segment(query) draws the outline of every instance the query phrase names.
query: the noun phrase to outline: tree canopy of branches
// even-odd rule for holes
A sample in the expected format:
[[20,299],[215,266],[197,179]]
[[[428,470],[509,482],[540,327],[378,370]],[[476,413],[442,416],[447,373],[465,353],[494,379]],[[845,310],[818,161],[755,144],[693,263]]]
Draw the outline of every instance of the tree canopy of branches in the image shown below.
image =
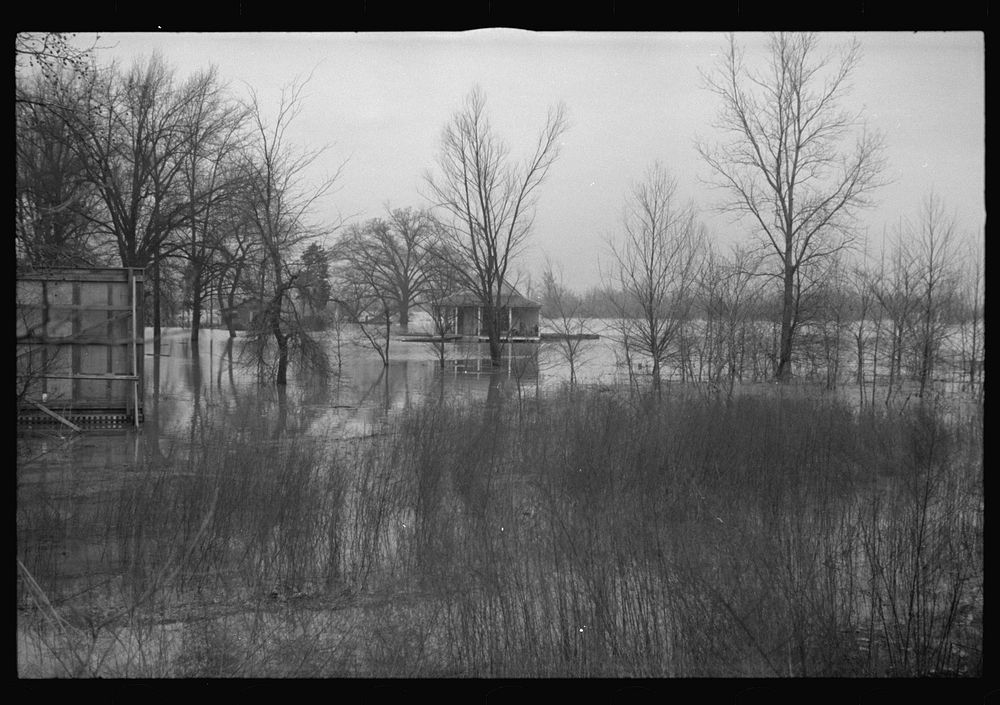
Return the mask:
[[326,371],[326,355],[302,323],[292,295],[303,268],[297,255],[315,238],[325,233],[308,223],[311,210],[334,186],[341,170],[317,183],[308,179],[308,169],[325,149],[296,150],[288,138],[288,128],[301,110],[303,90],[307,81],[295,81],[283,88],[275,118],[268,123],[258,96],[252,92],[249,108],[253,137],[246,150],[243,165],[244,201],[246,223],[260,244],[260,256],[256,273],[261,311],[251,331],[252,347],[260,372],[267,370],[269,339],[275,343],[274,382],[285,387],[290,352],[297,351],[304,365]]
[[[92,70],[92,52],[97,43],[86,48],[79,48],[73,45],[74,33],[54,32],[20,32],[15,35],[15,67],[29,71],[37,70],[42,81],[52,81],[67,73],[85,75]],[[20,82],[16,90],[16,103],[29,102],[37,105],[44,104],[42,96],[22,93]]]
[[408,328],[410,308],[426,302],[430,258],[435,251],[435,243],[440,237],[437,223],[426,211],[407,208],[387,209],[387,218],[374,218],[359,226],[351,226],[335,247],[333,253],[334,258],[345,262],[348,266],[341,269],[341,276],[356,280],[364,277],[365,285],[359,289],[370,288],[371,299],[386,303],[378,313],[398,314],[399,325],[404,331]]
[[[165,243],[176,230],[190,224],[192,208],[182,183],[185,160],[191,149],[191,121],[198,112],[197,104],[205,98],[205,84],[215,80],[211,72],[199,74],[179,86],[175,85],[173,72],[159,55],[155,54],[144,62],[137,62],[125,73],[118,72],[116,65],[96,74],[84,85],[85,95],[63,103],[59,110],[69,130],[69,141],[83,165],[87,180],[95,187],[102,207],[87,211],[87,217],[96,230],[116,243],[120,265],[128,267],[153,267],[153,316],[154,338],[160,338],[159,265],[165,253]],[[67,89],[80,90],[80,83],[73,83]]]
[[900,315],[902,328],[899,332],[902,339],[907,341],[919,387],[918,396],[922,397],[926,394],[942,344],[948,335],[950,316],[959,286],[958,238],[955,218],[947,213],[941,199],[932,193],[924,198],[917,220],[903,219],[896,235],[894,264],[896,269],[890,281],[899,283],[900,287],[892,287],[883,297]]
[[72,80],[67,71],[52,78],[37,75],[24,80],[21,90],[29,99],[17,103],[15,107],[16,130],[15,153],[16,194],[15,211],[15,235],[19,263],[31,266],[96,266],[102,259],[99,245],[87,215],[98,206],[96,186],[88,181],[85,166],[72,145],[66,122],[51,107],[67,94],[58,87]]
[[586,320],[583,316],[583,301],[564,284],[564,278],[561,271],[556,268],[551,261],[547,261],[542,276],[542,313],[558,337],[552,344],[557,356],[569,366],[569,383],[571,389],[575,387],[577,380],[577,370],[584,359],[587,348],[584,336],[590,332]]
[[[67,46],[61,38],[47,35],[32,39],[18,35],[17,56],[24,70],[17,73],[19,95],[31,98],[16,104],[17,151],[16,250],[19,264],[109,264],[116,259],[122,266],[151,268],[153,338],[159,338],[161,308],[189,306],[193,341],[198,339],[202,306],[215,291],[222,309],[235,310],[236,296],[257,297],[262,307],[250,346],[261,370],[269,366],[279,384],[286,382],[289,351],[293,350],[323,366],[321,352],[304,330],[293,294],[301,270],[310,279],[317,263],[302,257],[310,240],[324,232],[307,222],[312,206],[331,189],[340,172],[317,183],[309,172],[322,150],[299,151],[287,140],[288,127],[300,109],[304,82],[295,82],[282,91],[275,118],[269,122],[255,93],[246,104],[231,96],[212,67],[179,82],[159,54],[138,60],[125,70],[115,64],[83,70],[76,55],[59,58]],[[308,281],[302,290],[328,297],[320,281]],[[161,300],[161,269],[174,284]],[[234,318],[229,315],[230,335],[235,336]]]
[[[786,381],[791,373],[793,342],[798,322],[800,278],[807,267],[843,249],[853,240],[857,210],[871,205],[871,193],[883,183],[883,137],[865,129],[860,115],[841,110],[840,103],[849,88],[848,81],[861,56],[859,43],[853,42],[836,58],[820,55],[815,34],[775,34],[771,38],[766,66],[756,71],[745,66],[744,55],[732,35],[716,69],[705,76],[709,89],[720,99],[721,107],[716,126],[728,137],[714,146],[699,144],[698,151],[713,172],[712,184],[726,194],[719,209],[749,220],[768,252],[783,291],[780,350],[776,376]],[[860,127],[852,149],[843,143]]]
[[633,185],[626,202],[620,241],[610,241],[610,264],[605,274],[609,288],[620,291],[617,303],[621,339],[631,375],[633,354],[647,358],[651,368],[653,389],[658,395],[661,389],[661,368],[692,303],[691,297],[701,261],[705,236],[696,226],[694,207],[677,205],[677,182],[658,162],[650,167],[644,180]]
[[180,177],[188,210],[185,226],[179,229],[177,251],[187,263],[191,314],[191,338],[193,345],[198,343],[203,303],[211,294],[211,285],[218,270],[213,264],[219,257],[222,246],[226,201],[234,199],[241,182],[237,161],[242,145],[246,120],[246,110],[228,96],[225,86],[219,82],[215,68],[193,76],[190,82],[193,98],[188,105],[189,114],[186,120],[187,144],[181,155],[182,168]]
[[186,220],[188,213],[187,203],[177,188],[182,166],[182,151],[188,148],[186,121],[191,103],[198,95],[197,82],[188,83],[181,91],[175,90],[172,71],[157,54],[144,63],[136,63],[125,75],[113,70],[104,71],[91,83],[86,108],[66,115],[73,145],[86,169],[89,180],[97,187],[104,207],[91,213],[90,217],[96,226],[115,240],[122,266],[144,267],[155,261],[166,238]]
[[563,104],[552,107],[529,157],[521,165],[515,162],[506,143],[493,130],[487,117],[485,93],[476,86],[467,97],[465,103],[443,130],[437,163],[439,174],[426,174],[430,200],[445,215],[441,220],[449,246],[448,251],[455,253],[456,261],[452,263],[462,284],[477,295],[485,311],[484,324],[487,330],[492,364],[499,366],[502,354],[501,317],[503,287],[511,262],[523,249],[530,233],[539,189],[559,153],[559,140],[568,127]]
[[742,380],[744,369],[741,361],[748,325],[759,312],[760,280],[756,275],[759,264],[757,255],[746,247],[734,246],[727,255],[717,252],[710,244],[706,249],[706,256],[698,278],[697,297],[702,309],[700,313],[705,323],[706,348],[701,357],[708,371],[708,381],[717,385],[725,384],[727,396],[731,398],[737,379]]

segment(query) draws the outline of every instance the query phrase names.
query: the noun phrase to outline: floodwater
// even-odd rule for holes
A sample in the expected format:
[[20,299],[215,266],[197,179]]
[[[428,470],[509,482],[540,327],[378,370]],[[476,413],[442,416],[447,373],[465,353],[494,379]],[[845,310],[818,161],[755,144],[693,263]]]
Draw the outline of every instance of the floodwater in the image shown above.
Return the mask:
[[[48,592],[72,610],[106,609],[117,615],[125,585],[133,585],[122,566],[157,567],[158,538],[116,529],[116,521],[128,521],[128,511],[116,510],[134,494],[115,489],[186,477],[184,462],[174,463],[170,473],[137,473],[149,459],[175,459],[199,443],[201,424],[239,433],[248,411],[265,420],[264,430],[286,438],[304,437],[337,440],[370,435],[403,410],[443,398],[485,406],[498,397],[530,397],[561,385],[569,379],[569,369],[557,342],[515,345],[507,351],[500,369],[490,366],[486,344],[451,343],[446,346],[443,370],[433,345],[392,340],[387,368],[374,351],[349,336],[339,347],[330,333],[326,340],[335,373],[323,380],[297,374],[292,366],[286,390],[259,383],[256,369],[245,362],[243,337],[230,340],[227,331],[205,330],[193,346],[188,329],[165,329],[158,353],[154,353],[150,329],[146,333],[144,422],[140,429],[75,433],[58,425],[18,436],[18,570],[32,580],[19,580],[19,605],[39,599],[40,587],[28,596],[36,576]],[[379,555],[392,556],[415,525],[413,506],[391,507],[372,543],[356,543],[351,527],[366,527],[364,516],[358,518],[362,489],[354,488],[344,497],[343,535],[338,535],[341,565],[350,566],[374,544]],[[580,383],[617,385],[624,381],[614,341],[605,335],[600,340],[582,341],[576,374]],[[18,646],[20,675],[64,674],[65,665],[54,662],[47,635],[19,612]],[[198,631],[198,620],[189,623],[166,622],[150,627],[150,643],[163,644],[165,665],[175,662],[179,649]],[[138,648],[127,631],[104,633],[111,645],[96,647],[99,654],[122,652],[126,670]],[[151,556],[128,554],[139,546],[148,547]],[[331,624],[345,613],[330,611]]]
[[[507,349],[499,370],[491,366],[486,343],[447,343],[443,370],[436,350],[431,344],[391,341],[389,366],[384,366],[376,352],[353,336],[342,335],[338,367],[337,343],[331,332],[326,339],[334,372],[325,379],[299,375],[292,364],[286,390],[259,382],[256,367],[242,355],[245,338],[230,339],[226,330],[202,330],[198,345],[192,345],[189,329],[164,329],[158,355],[153,352],[152,329],[146,329],[144,418],[140,428],[85,429],[81,434],[59,424],[20,431],[17,438],[18,505],[26,514],[23,535],[19,516],[19,541],[35,552],[21,557],[34,571],[62,577],[104,575],[115,561],[102,530],[96,536],[93,529],[111,522],[108,502],[115,502],[121,488],[146,481],[144,470],[162,465],[172,467],[170,477],[184,473],[184,459],[204,445],[204,428],[239,438],[249,429],[275,439],[311,438],[331,442],[371,435],[404,410],[432,401],[448,399],[484,406],[499,398],[531,397],[568,379],[569,372],[554,343],[519,344]],[[613,344],[604,339],[581,342],[586,359],[577,370],[580,381],[610,381],[614,370]],[[249,424],[247,414],[257,417]]]
[[[260,385],[255,367],[245,361],[243,338],[229,339],[227,331],[213,330],[202,331],[197,349],[192,345],[188,329],[168,329],[162,337],[159,357],[149,352],[146,358],[146,429],[154,428],[160,438],[173,438],[186,432],[199,408],[231,408],[252,398],[263,410],[284,406],[289,414],[283,422],[285,432],[318,434],[338,438],[363,435],[393,414],[433,399],[484,402],[491,396],[531,395],[569,380],[569,371],[554,343],[524,343],[506,347],[500,368],[491,367],[487,343],[452,342],[445,345],[445,365],[443,369],[433,344],[399,341],[395,332],[389,346],[389,363],[386,367],[375,351],[349,327],[338,345],[332,333],[322,333],[333,371],[325,380],[298,374],[294,360],[290,364],[288,386],[282,395],[273,385]],[[612,350],[609,340],[583,341],[588,364],[580,373],[589,381],[598,381],[614,374]],[[152,350],[152,340],[147,340],[147,350]]]
[[[325,379],[298,374],[294,360],[290,365],[287,389],[260,383],[256,367],[246,358],[244,333],[231,340],[227,330],[201,330],[198,345],[192,344],[188,328],[163,328],[158,354],[154,352],[151,327],[146,329],[144,418],[140,429],[86,430],[80,435],[57,425],[19,435],[18,463],[22,470],[21,481],[41,480],[51,472],[135,468],[148,451],[165,458],[189,442],[196,426],[211,414],[214,423],[238,423],[237,412],[250,406],[274,423],[275,433],[302,434],[334,440],[368,435],[393,415],[431,400],[454,400],[481,403],[500,397],[532,396],[569,381],[570,373],[557,341],[508,345],[500,368],[491,367],[487,343],[454,342],[445,344],[445,366],[441,369],[438,351],[429,343],[400,341],[393,332],[387,367],[353,327],[347,326],[338,342],[332,332],[323,333],[333,372]],[[605,338],[580,341],[576,373],[581,382],[614,384],[618,374],[612,340]]]
[[[501,367],[491,367],[486,343],[451,342],[445,345],[445,363],[442,369],[434,344],[401,341],[397,332],[392,333],[387,367],[355,326],[345,326],[338,338],[333,331],[320,333],[334,370],[326,379],[300,374],[294,360],[290,363],[288,385],[284,390],[259,382],[257,368],[246,359],[244,333],[231,340],[226,330],[202,330],[197,347],[191,342],[188,328],[164,328],[158,352],[154,352],[151,327],[146,329],[144,421],[141,428],[112,431],[89,430],[77,435],[60,426],[18,435],[18,461],[21,481],[49,470],[136,467],[147,451],[165,458],[192,441],[196,427],[210,417],[213,425],[230,423],[238,428],[238,413],[245,413],[248,406],[273,425],[273,434],[302,435],[334,440],[370,435],[397,413],[432,400],[463,401],[480,405],[502,398],[530,397],[569,382],[570,372],[563,342],[551,340],[506,346]],[[576,349],[575,374],[580,384],[613,386],[629,382],[619,346],[613,338],[613,322],[590,320],[585,328],[600,335],[600,339],[580,341]],[[677,377],[678,370],[665,366],[662,372],[665,381]],[[857,390],[845,383],[838,392],[848,398]],[[849,368],[851,351],[845,347],[845,369]],[[638,375],[650,372],[637,360]]]

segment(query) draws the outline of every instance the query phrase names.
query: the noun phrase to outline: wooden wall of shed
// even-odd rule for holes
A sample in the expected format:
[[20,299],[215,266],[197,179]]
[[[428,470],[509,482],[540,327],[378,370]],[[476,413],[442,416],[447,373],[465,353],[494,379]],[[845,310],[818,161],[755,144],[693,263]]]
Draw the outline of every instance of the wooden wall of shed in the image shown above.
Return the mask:
[[[37,400],[47,394],[46,406],[56,409],[105,409],[111,411],[131,409],[134,405],[135,388],[131,380],[106,380],[64,379],[57,376],[97,374],[132,375],[134,364],[140,383],[138,389],[140,410],[142,406],[144,357],[143,273],[141,269],[45,269],[20,274],[17,283],[17,343],[18,375],[35,376],[27,394],[28,400]],[[135,314],[135,361],[133,357],[133,310]],[[133,290],[137,299],[133,309]]]

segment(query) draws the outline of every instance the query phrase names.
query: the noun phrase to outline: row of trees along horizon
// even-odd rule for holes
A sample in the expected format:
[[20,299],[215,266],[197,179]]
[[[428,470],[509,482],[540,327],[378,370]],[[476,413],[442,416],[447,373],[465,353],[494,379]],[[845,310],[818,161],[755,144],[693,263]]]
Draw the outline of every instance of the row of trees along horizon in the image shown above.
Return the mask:
[[[566,105],[552,106],[526,161],[516,161],[490,124],[483,90],[474,87],[443,129],[436,166],[425,174],[426,206],[386,207],[385,216],[355,223],[316,223],[314,209],[349,171],[345,162],[319,181],[309,178],[327,148],[292,144],[288,130],[303,106],[305,81],[296,79],[282,90],[276,106],[266,104],[254,89],[236,97],[211,66],[181,81],[158,54],[124,67],[96,64],[93,48],[77,50],[64,34],[18,34],[16,102],[16,256],[19,269],[40,266],[124,266],[147,268],[149,316],[158,343],[162,323],[189,312],[192,341],[196,344],[206,308],[231,309],[247,297],[260,301],[261,313],[248,335],[270,381],[285,385],[289,360],[321,370],[329,363],[313,331],[337,317],[381,327],[365,333],[386,364],[392,319],[405,329],[411,312],[460,289],[473,291],[485,308],[491,360],[501,363],[505,281],[543,303],[542,313],[559,333],[583,332],[586,317],[610,318],[626,354],[648,359],[657,391],[662,367],[692,320],[702,320],[731,339],[750,321],[771,321],[778,333],[771,374],[785,382],[802,332],[820,322],[853,323],[860,379],[866,323],[888,321],[892,360],[910,350],[922,394],[951,325],[970,325],[969,381],[975,384],[983,353],[984,274],[982,232],[964,233],[940,197],[930,192],[916,214],[900,214],[898,225],[874,245],[859,220],[886,181],[885,139],[841,103],[849,77],[862,57],[859,42],[842,47],[836,58],[824,59],[815,34],[773,34],[766,58],[750,65],[733,35],[705,82],[718,101],[719,142],[696,145],[722,198],[711,206],[736,216],[747,237],[729,250],[715,243],[693,203],[679,201],[677,181],[665,166],[654,161],[626,195],[624,215],[601,268],[603,286],[576,293],[566,285],[559,266],[548,260],[539,280],[517,275],[517,259],[528,244],[537,198],[569,125]],[[443,333],[445,321],[434,316],[435,332]]]

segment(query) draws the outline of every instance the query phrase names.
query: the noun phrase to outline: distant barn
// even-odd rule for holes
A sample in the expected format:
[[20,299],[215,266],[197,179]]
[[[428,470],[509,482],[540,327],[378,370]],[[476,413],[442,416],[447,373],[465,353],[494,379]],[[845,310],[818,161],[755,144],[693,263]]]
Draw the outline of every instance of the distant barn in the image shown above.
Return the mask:
[[[501,337],[507,340],[517,341],[521,340],[530,341],[539,340],[539,315],[541,304],[522,295],[512,286],[505,282],[501,288],[500,311],[501,323]],[[484,322],[486,318],[486,311],[478,294],[471,291],[461,291],[446,297],[434,304],[436,311],[435,315],[440,315],[447,321],[445,333],[460,335],[465,338],[485,338],[487,334]]]
[[78,424],[120,425],[127,422],[138,425],[142,417],[144,340],[143,293],[144,270],[135,268],[41,268],[18,273],[16,283],[16,345],[18,416],[21,422],[58,421],[74,427]]

